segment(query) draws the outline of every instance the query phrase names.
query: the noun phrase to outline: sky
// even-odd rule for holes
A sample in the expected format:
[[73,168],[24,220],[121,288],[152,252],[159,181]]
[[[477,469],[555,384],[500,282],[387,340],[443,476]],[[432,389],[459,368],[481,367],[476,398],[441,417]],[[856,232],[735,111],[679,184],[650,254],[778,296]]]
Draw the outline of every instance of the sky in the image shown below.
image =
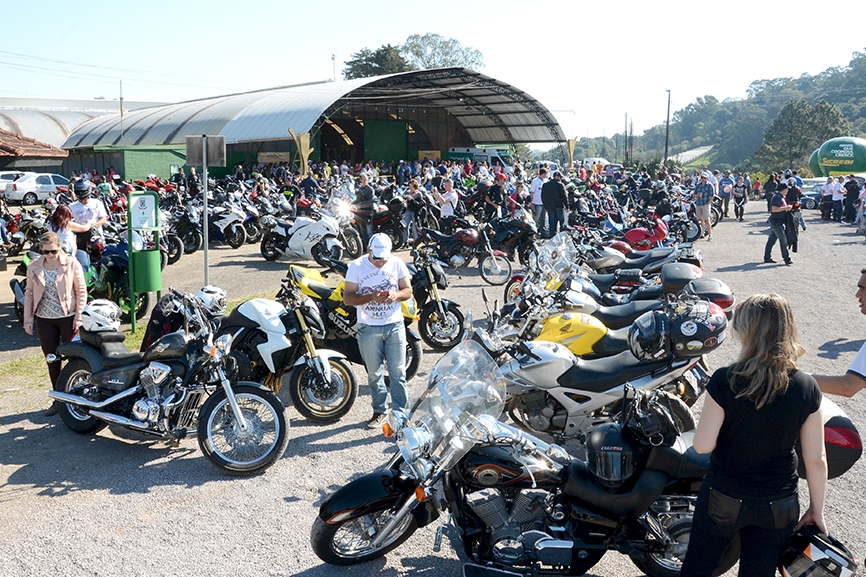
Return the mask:
[[361,49],[400,44],[413,34],[437,33],[482,51],[485,65],[479,72],[510,84],[536,98],[558,118],[566,137],[609,136],[623,130],[627,114],[637,133],[665,121],[669,89],[672,115],[700,97],[745,98],[749,84],[755,80],[816,74],[828,68],[847,66],[854,52],[866,50],[866,35],[844,23],[866,23],[866,2],[847,1],[832,5],[796,0],[783,3],[762,0],[715,2],[671,1],[611,1],[596,4],[571,0],[536,3],[505,0],[472,3],[446,0],[424,3],[330,0],[322,3],[297,0],[257,0],[249,3],[218,0],[100,0],[6,2],[3,11],[3,42],[0,46],[0,97],[118,98],[122,79],[124,100],[172,102],[334,78],[334,61],[338,80],[345,61]]

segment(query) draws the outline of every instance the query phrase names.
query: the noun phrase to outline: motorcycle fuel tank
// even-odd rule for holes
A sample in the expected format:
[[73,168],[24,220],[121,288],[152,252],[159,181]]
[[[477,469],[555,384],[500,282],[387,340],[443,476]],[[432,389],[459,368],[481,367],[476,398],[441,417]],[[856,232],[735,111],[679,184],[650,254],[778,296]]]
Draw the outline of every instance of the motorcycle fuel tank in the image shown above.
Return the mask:
[[155,359],[178,358],[182,357],[186,353],[189,337],[184,332],[180,331],[170,333],[163,336],[151,345],[145,352],[143,358],[146,362]]
[[618,266],[622,264],[625,259],[622,253],[614,249],[607,247],[601,247],[599,250],[599,256],[596,258],[587,259],[587,265],[594,270],[600,270]]
[[576,362],[576,358],[566,347],[554,342],[544,341],[535,341],[526,343],[536,358],[522,354],[502,365],[501,370],[505,376],[508,392],[515,388],[521,389],[525,386],[532,389],[544,389],[558,387],[557,378],[573,366]]
[[541,488],[558,486],[560,480],[556,473],[548,468],[546,464],[530,457],[523,456],[519,458],[506,448],[493,446],[474,447],[467,456],[459,463],[458,468],[459,475],[467,484],[475,489],[496,488]]
[[548,317],[545,321],[543,329],[537,338],[538,341],[549,341],[558,343],[567,347],[572,354],[579,356],[586,355],[592,353],[594,345],[604,337],[608,330],[602,322],[587,314],[578,314],[569,312]]

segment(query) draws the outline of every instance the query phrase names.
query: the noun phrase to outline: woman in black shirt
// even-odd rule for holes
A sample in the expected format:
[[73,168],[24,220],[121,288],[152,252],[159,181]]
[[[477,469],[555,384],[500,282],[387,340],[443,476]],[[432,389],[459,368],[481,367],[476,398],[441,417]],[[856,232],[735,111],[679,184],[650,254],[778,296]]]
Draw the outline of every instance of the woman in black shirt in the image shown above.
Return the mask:
[[[805,351],[799,343],[791,309],[781,295],[753,295],[737,307],[732,324],[742,343],[739,358],[733,365],[716,370],[709,383],[704,406],[693,445],[699,453],[712,453],[710,466],[697,501],[687,554],[680,577],[711,576],[725,551],[739,532],[741,539],[739,575],[773,577],[786,542],[796,528],[810,522],[827,533],[823,512],[827,479],[820,392],[814,378],[796,369],[796,361]],[[799,521],[797,458],[794,447],[798,438],[801,442],[811,505]]]

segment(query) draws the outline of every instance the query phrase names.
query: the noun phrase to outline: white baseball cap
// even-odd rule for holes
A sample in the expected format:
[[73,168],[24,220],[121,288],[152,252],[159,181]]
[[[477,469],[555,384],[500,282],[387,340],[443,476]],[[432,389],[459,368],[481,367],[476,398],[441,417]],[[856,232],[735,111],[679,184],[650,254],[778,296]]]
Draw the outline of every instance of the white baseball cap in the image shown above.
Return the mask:
[[387,260],[390,256],[392,248],[392,243],[390,237],[383,233],[377,233],[372,235],[369,242],[369,247],[373,258],[379,260]]

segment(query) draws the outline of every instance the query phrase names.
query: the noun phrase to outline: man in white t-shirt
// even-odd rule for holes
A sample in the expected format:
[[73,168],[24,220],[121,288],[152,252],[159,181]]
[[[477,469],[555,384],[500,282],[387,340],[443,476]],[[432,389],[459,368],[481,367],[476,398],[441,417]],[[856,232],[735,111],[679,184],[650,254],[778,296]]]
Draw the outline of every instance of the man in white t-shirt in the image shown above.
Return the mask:
[[832,199],[833,204],[832,215],[832,219],[837,222],[841,222],[842,218],[843,202],[845,197],[844,178],[843,176],[838,176],[833,188]]
[[400,303],[412,298],[411,276],[405,263],[398,257],[391,254],[392,242],[386,234],[377,233],[370,238],[367,254],[351,262],[348,268],[342,301],[347,305],[356,307],[358,318],[357,341],[368,375],[374,414],[367,424],[370,429],[380,428],[385,420],[388,390],[384,382],[384,364],[387,359],[393,409],[407,409],[408,397],[405,374],[406,354],[406,335]]
[[[844,376],[835,376],[813,375],[823,393],[852,397],[858,392],[866,388],[866,343],[863,344]],[[862,268],[855,295],[859,302],[861,314],[866,315],[866,268]]]
[[91,229],[85,233],[76,233],[77,241],[77,249],[86,251],[89,240],[93,237],[103,237],[101,227],[108,219],[108,214],[102,201],[93,197],[89,183],[85,186],[80,180],[74,185],[77,201],[69,205],[74,222],[83,225],[90,223]]
[[434,186],[431,190],[433,196],[440,206],[440,223],[443,233],[450,234],[454,225],[454,209],[459,202],[459,197],[457,193],[453,188],[453,181],[449,178],[443,178],[441,182],[442,190],[441,194]]
[[547,168],[542,168],[538,171],[538,175],[534,178],[530,184],[529,190],[534,211],[534,215],[539,235],[542,239],[544,236],[543,231],[546,212],[543,205],[541,194],[541,189],[547,179],[548,172]]

